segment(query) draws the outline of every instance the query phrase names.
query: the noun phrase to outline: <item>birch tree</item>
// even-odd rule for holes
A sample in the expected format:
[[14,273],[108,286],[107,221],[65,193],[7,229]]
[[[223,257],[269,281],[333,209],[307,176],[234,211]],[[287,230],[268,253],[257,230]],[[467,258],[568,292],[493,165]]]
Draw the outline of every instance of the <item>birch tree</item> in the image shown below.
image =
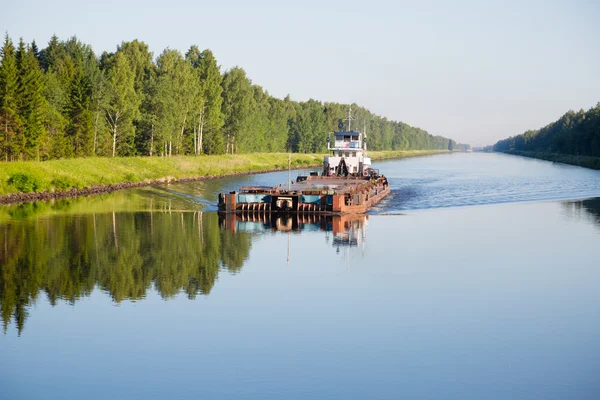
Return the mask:
[[222,109],[222,76],[216,60],[211,50],[207,49],[200,52],[197,46],[192,46],[186,55],[186,57],[193,67],[199,82],[199,101],[196,106],[197,120],[197,127],[196,154],[200,154],[204,153],[209,154],[222,153],[224,144],[222,130],[224,122],[224,117]]
[[157,101],[157,128],[164,139],[168,141],[168,155],[171,156],[175,146],[175,154],[184,154],[184,141],[185,129],[190,115],[199,95],[199,84],[193,73],[191,64],[185,60],[179,51],[167,49],[157,58],[157,87],[156,91]]
[[108,100],[106,106],[106,120],[110,128],[112,137],[112,156],[115,157],[117,153],[117,144],[120,148],[119,155],[128,155],[132,153],[133,149],[133,140],[135,132],[132,122],[138,115],[139,111],[139,99],[134,89],[134,80],[135,76],[126,59],[122,53],[118,52],[112,57],[107,75],[108,87]]
[[225,144],[225,152],[233,154],[236,149],[236,139],[239,139],[246,125],[250,110],[253,93],[252,89],[251,82],[247,77],[245,71],[241,68],[235,67],[225,73],[222,81],[223,91],[222,95],[223,99],[222,109],[225,119],[224,124]]

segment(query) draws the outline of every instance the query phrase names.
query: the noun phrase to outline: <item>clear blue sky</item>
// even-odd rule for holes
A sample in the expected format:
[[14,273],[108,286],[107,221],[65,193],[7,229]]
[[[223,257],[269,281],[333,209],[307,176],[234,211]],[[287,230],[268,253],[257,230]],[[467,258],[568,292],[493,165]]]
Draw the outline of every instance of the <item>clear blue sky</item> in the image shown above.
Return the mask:
[[20,36],[29,42],[34,38],[42,49],[55,32],[62,40],[74,35],[91,45],[98,55],[104,50],[113,51],[120,42],[137,38],[147,42],[156,57],[166,46],[184,51],[192,44],[212,49],[224,70],[236,65],[243,67],[254,82],[280,98],[290,94],[293,99],[301,101],[313,98],[324,101],[355,102],[380,115],[426,129],[430,132],[473,144],[486,144],[551,122],[570,109],[590,108],[600,101],[600,2],[596,0],[550,1],[381,1],[297,1],[287,5],[285,1],[142,1],[21,0],[8,2],[1,7],[0,28],[17,41]]

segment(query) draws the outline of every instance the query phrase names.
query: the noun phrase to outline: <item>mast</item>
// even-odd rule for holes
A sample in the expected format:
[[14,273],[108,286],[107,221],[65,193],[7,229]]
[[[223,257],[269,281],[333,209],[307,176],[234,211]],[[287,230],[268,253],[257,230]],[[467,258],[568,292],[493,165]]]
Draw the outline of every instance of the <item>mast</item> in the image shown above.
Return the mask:
[[353,119],[353,118],[351,114],[351,104],[349,105],[348,116],[346,120],[348,121],[348,132],[351,132],[351,122]]
[[363,142],[364,156],[367,156],[367,141],[366,124],[366,120],[364,121],[363,134]]

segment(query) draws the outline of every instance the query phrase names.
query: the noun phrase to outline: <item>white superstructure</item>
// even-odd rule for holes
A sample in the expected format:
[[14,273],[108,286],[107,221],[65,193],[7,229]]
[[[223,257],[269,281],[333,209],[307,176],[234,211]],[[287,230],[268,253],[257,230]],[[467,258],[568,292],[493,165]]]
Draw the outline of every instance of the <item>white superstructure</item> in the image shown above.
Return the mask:
[[341,175],[345,176],[354,174],[359,175],[364,175],[366,171],[371,165],[371,160],[366,154],[366,142],[360,132],[335,132],[333,146],[330,146],[330,140],[328,136],[328,150],[332,154],[324,158],[324,173],[330,176]]

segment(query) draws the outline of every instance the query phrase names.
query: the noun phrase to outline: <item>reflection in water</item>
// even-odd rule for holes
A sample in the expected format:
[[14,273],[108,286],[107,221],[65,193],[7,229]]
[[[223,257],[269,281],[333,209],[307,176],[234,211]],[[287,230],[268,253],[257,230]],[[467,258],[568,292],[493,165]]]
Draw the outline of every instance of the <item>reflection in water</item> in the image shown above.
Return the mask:
[[333,247],[356,246],[364,241],[366,216],[291,217],[227,216],[220,219],[216,213],[191,212],[146,212],[126,213],[110,212],[101,214],[69,215],[13,220],[0,225],[0,238],[2,245],[0,256],[0,306],[4,332],[12,319],[21,333],[31,306],[42,292],[53,306],[61,299],[73,303],[82,297],[89,296],[96,287],[109,294],[115,302],[143,299],[149,289],[154,289],[165,299],[184,291],[191,300],[198,294],[209,295],[221,269],[234,273],[240,270],[249,254],[253,235],[274,231],[323,231],[333,234]]
[[172,191],[169,187],[155,186],[123,190],[111,193],[80,197],[76,198],[56,199],[21,204],[7,205],[0,206],[0,220],[13,219],[23,219],[43,216],[102,213],[112,212],[171,211],[203,210],[200,199],[189,195],[185,196]]
[[220,214],[219,219],[220,225],[225,229],[234,232],[261,233],[270,232],[287,232],[322,231],[333,234],[333,246],[337,248],[345,246],[358,246],[366,240],[366,230],[368,223],[368,216],[363,214],[337,215],[326,215],[294,214],[285,215],[256,212],[250,212],[241,214]]
[[219,219],[220,225],[225,229],[232,232],[243,232],[257,234],[263,234],[269,232],[287,232],[288,236],[287,251],[287,264],[291,266],[291,233],[324,231],[326,243],[333,236],[332,245],[339,254],[344,247],[343,255],[348,268],[350,264],[350,248],[360,246],[364,249],[368,219],[367,215],[354,214],[348,215],[327,215],[295,214],[275,214],[256,212],[248,212],[241,214],[220,214]]
[[572,216],[576,216],[580,218],[583,218],[589,221],[593,224],[600,228],[600,198],[594,198],[590,199],[564,202],[563,205],[568,213]]
[[4,331],[13,317],[20,334],[27,318],[28,310],[41,292],[46,294],[51,304],[55,305],[59,298],[73,303],[83,296],[88,296],[96,286],[109,294],[117,302],[144,298],[148,289],[152,287],[165,299],[185,291],[191,300],[198,294],[209,294],[222,268],[234,273],[241,269],[249,253],[251,242],[249,235],[219,229],[217,214],[212,213],[190,212],[151,213],[112,213],[55,217],[14,221],[0,225],[0,238],[2,245],[0,256],[0,304]]
[[327,232],[333,232],[334,236],[339,238],[341,243],[343,237],[350,245],[356,245],[361,239],[358,234],[365,228],[368,220],[368,216],[363,214],[337,215],[299,214],[274,214],[258,212],[249,212],[241,214],[219,214],[219,224],[225,229],[235,232],[290,232],[315,231],[319,230]]

